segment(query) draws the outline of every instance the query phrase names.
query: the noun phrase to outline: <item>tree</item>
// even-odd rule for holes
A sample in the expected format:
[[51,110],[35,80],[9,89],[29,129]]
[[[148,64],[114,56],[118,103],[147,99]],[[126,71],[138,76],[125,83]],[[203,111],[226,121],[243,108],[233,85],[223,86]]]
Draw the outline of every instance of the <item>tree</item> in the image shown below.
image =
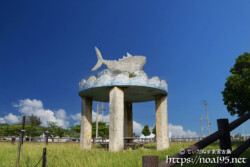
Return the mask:
[[[98,124],[98,136],[102,137],[102,139],[108,138],[109,134],[109,125],[108,127],[107,122],[105,122],[99,121]],[[70,127],[72,131],[74,131],[79,134],[77,135],[80,136],[81,126],[79,125],[75,126],[72,126]],[[94,138],[96,134],[96,122],[92,122],[92,137]]]
[[148,137],[151,133],[148,125],[145,125],[141,133],[145,136],[145,139],[147,135]]
[[248,53],[243,53],[245,54],[239,56],[236,60],[235,64],[234,65],[230,70],[232,74],[231,76],[227,77],[227,80],[225,84],[225,88],[223,92],[222,91],[224,104],[227,105],[227,109],[230,114],[233,115],[238,114],[238,117],[242,115],[250,109],[250,54]]
[[58,135],[61,139],[63,137],[66,131],[64,131],[66,130],[61,127],[58,127],[57,130],[57,137]]
[[43,132],[42,130],[44,130],[39,126],[41,125],[41,121],[39,117],[35,116],[32,113],[32,115],[27,117],[26,122],[27,125],[25,127],[26,131],[26,135],[29,136],[29,142],[31,142],[31,138],[36,136],[40,136]]
[[152,130],[152,132],[155,136],[156,138],[156,124]]
[[80,136],[80,132],[81,131],[77,132],[76,131],[72,129],[72,126],[70,130],[66,129],[65,130],[65,134],[64,135],[68,137],[79,138]]
[[21,133],[22,125],[18,124],[13,124],[11,125],[7,124],[4,124],[0,125],[0,136],[19,136]]
[[18,125],[15,124],[13,125],[9,125],[8,132],[10,136],[19,136],[21,133],[22,125],[18,124],[20,125],[16,124]]
[[46,130],[49,131],[49,136],[52,137],[52,142],[54,142],[54,137],[56,136],[56,132],[57,126],[55,122],[48,122],[48,126]]
[[63,137],[66,131],[61,127],[57,126],[56,122],[48,122],[48,126],[47,129],[49,132],[49,136],[52,137],[52,141],[54,142],[54,138],[55,136],[59,136],[60,138]]
[[[102,137],[102,141],[105,137],[106,139],[109,135],[109,127],[106,122],[99,121],[98,124],[98,136]],[[96,122],[92,122],[92,137],[94,138],[96,135]]]
[[9,127],[9,125],[7,124],[1,124],[0,127],[0,136],[10,136]]
[[35,116],[32,114],[32,115],[27,117],[26,123],[34,126],[40,126],[41,125],[41,121],[39,117]]
[[236,138],[242,138],[242,135],[239,133],[238,133],[233,137]]
[[81,126],[79,125],[75,126],[71,126],[70,128],[72,128],[70,129],[80,134]]
[[31,124],[27,124],[26,126],[25,124],[25,135],[29,136],[29,142],[31,142],[31,138],[34,137],[42,135],[43,133],[44,132],[42,127],[30,125]]
[[103,141],[104,138],[108,138],[109,136],[109,127],[106,122],[99,121],[98,124],[98,137],[99,135],[102,139]]

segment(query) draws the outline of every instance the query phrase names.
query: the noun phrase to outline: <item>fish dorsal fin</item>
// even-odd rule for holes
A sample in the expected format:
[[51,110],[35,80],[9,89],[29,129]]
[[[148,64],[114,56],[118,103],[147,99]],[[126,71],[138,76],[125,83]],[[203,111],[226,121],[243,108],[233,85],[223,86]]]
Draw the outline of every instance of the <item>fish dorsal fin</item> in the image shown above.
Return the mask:
[[127,52],[127,56],[123,56],[123,58],[121,59],[119,59],[119,61],[124,60],[128,58],[133,57],[132,55]]
[[127,57],[132,57],[132,55],[131,54],[127,52]]

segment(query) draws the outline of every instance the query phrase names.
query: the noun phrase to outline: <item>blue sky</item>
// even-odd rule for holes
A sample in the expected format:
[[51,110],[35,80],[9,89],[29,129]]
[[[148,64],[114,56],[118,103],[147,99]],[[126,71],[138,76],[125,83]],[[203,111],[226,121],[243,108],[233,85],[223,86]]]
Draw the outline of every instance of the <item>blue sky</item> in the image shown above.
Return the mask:
[[[157,76],[167,81],[169,90],[168,103],[169,122],[175,125],[180,125],[186,130],[190,129],[200,135],[200,116],[203,115],[203,123],[205,127],[205,108],[201,101],[208,100],[209,118],[211,122],[211,131],[217,131],[216,118],[228,118],[232,121],[237,118],[229,115],[223,102],[221,92],[224,88],[226,77],[230,75],[229,70],[233,65],[237,56],[250,51],[250,28],[249,1],[204,1],[194,0],[186,1],[182,0],[176,1],[94,1],[0,1],[0,63],[0,117],[4,117],[10,113],[21,115],[20,110],[12,105],[26,99],[37,99],[43,103],[43,108],[55,111],[62,109],[66,111],[67,117],[79,113],[81,100],[78,94],[78,84],[80,80],[96,73],[91,71],[97,61],[93,46],[98,46],[104,58],[112,60],[120,58],[128,52],[134,55],[143,55],[147,57],[147,62],[144,68],[149,77]],[[155,115],[154,102],[134,104],[134,120],[143,125],[148,124],[151,128],[155,123]],[[246,133],[250,134],[249,127],[250,123],[245,123]],[[66,117],[72,126],[75,121]],[[243,126],[236,131],[242,133]],[[104,65],[98,71],[105,69]]]

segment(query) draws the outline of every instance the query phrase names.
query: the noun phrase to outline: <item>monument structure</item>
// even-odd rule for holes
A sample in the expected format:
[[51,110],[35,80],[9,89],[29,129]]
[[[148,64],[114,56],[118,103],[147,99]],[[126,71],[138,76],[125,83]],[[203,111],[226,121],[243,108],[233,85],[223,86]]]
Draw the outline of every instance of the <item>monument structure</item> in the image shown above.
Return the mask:
[[117,61],[112,61],[104,60],[99,50],[95,46],[98,61],[92,71],[96,70],[103,64],[109,68],[100,72],[95,76],[90,76],[87,80],[83,79],[79,84],[79,94],[82,98],[81,119],[80,147],[84,149],[91,149],[92,123],[92,101],[96,101],[109,102],[110,115],[109,122],[109,151],[122,151],[124,147],[124,137],[132,137],[133,133],[133,118],[132,103],[138,102],[155,101],[156,123],[157,146],[157,150],[165,149],[169,147],[168,124],[167,99],[167,85],[165,81],[155,77],[149,79],[146,73],[142,70],[146,62],[146,57],[142,56],[133,56],[127,53],[127,56]]

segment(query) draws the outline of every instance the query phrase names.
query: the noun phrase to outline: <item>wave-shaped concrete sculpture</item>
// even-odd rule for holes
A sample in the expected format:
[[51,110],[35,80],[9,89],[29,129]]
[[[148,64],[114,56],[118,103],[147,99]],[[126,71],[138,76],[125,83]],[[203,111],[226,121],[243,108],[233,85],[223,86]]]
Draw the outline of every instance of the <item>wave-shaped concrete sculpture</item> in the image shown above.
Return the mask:
[[142,70],[138,70],[138,71],[132,73],[116,70],[109,69],[105,69],[97,74],[96,76],[90,76],[87,80],[83,79],[81,81],[79,84],[79,90],[83,90],[95,87],[107,86],[120,85],[139,85],[148,87],[152,87],[160,89],[167,91],[167,85],[165,80],[161,80],[157,77],[148,78],[147,74]]

